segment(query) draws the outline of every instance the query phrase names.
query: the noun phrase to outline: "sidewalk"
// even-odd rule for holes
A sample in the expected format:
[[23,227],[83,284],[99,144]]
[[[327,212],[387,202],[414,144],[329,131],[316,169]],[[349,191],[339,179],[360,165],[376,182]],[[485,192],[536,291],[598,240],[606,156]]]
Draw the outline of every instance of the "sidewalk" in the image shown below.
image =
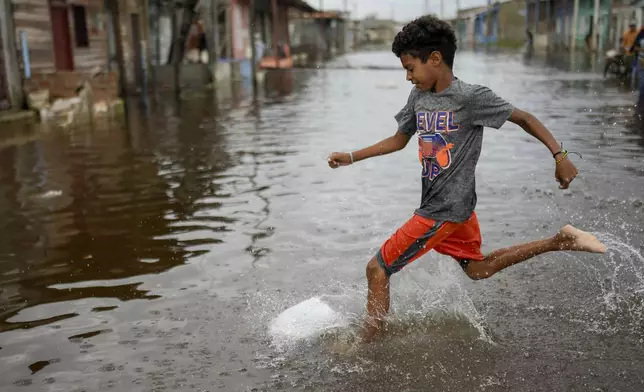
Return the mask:
[[4,129],[7,125],[20,122],[27,123],[31,123],[35,122],[36,117],[36,113],[32,111],[13,111],[0,111],[0,130]]

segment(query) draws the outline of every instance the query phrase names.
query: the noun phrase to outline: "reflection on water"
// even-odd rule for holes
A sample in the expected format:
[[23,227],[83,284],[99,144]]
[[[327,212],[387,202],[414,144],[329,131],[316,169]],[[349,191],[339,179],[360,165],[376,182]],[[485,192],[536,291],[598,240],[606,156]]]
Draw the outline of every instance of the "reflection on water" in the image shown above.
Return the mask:
[[[53,132],[0,150],[0,212],[3,217],[0,240],[0,332],[16,328],[27,328],[73,316],[73,312],[41,320],[16,321],[12,319],[20,310],[39,304],[72,301],[82,298],[153,299],[159,297],[139,288],[140,280],[120,285],[121,279],[163,272],[210,251],[237,220],[234,214],[221,214],[217,212],[231,196],[225,185],[231,182],[222,172],[232,170],[237,161],[226,148],[226,119],[215,117],[219,106],[212,103],[212,97],[192,97],[182,102],[162,101],[154,108],[152,117],[143,117],[131,112],[128,125],[117,124],[91,129]],[[293,73],[271,74],[265,81],[270,93],[282,96],[293,91]],[[249,96],[246,86],[233,85],[228,103],[237,108]],[[261,232],[261,219],[252,237],[259,240],[270,234],[270,230]],[[258,259],[265,250],[256,248],[253,242],[247,249]],[[246,106],[245,122],[254,117],[255,109]],[[246,151],[253,161],[259,151]],[[257,161],[252,170],[259,170]]]
[[[0,379],[0,389],[5,390],[205,390],[245,391],[250,390],[569,390],[641,390],[641,330],[644,265],[641,258],[644,175],[644,126],[629,94],[585,69],[544,68],[517,55],[461,53],[456,75],[468,82],[487,84],[519,107],[535,112],[568,148],[585,156],[578,163],[582,174],[569,192],[558,191],[549,155],[535,141],[509,124],[499,131],[486,130],[477,183],[485,250],[547,235],[568,222],[606,235],[617,250],[606,257],[549,254],[486,282],[470,283],[452,261],[431,254],[393,279],[393,313],[388,340],[372,347],[345,350],[360,319],[365,299],[364,264],[393,229],[406,220],[418,203],[418,169],[413,148],[338,171],[329,170],[324,159],[331,150],[359,148],[392,134],[393,118],[410,91],[393,55],[375,52],[338,59],[359,69],[334,69],[268,73],[263,83],[266,88],[255,105],[246,83],[212,95],[185,91],[180,102],[161,97],[146,106],[133,104],[126,121],[88,129],[60,130],[32,128],[24,132],[4,133],[0,142],[0,366],[10,376]],[[325,295],[343,299],[332,306],[353,321],[350,328],[297,344],[285,351],[275,350],[266,329],[272,319],[286,309],[311,297]]]
[[[219,193],[221,186],[213,181],[231,162],[225,150],[219,126],[213,119],[208,103],[196,100],[184,103],[180,117],[152,119],[146,128],[124,128],[110,127],[54,133],[16,148],[6,148],[0,151],[0,178],[3,193],[0,208],[4,218],[0,246],[2,305],[0,331],[31,326],[29,321],[11,322],[11,318],[22,309],[38,304],[68,301],[89,297],[113,297],[122,300],[156,297],[138,288],[139,282],[119,284],[118,279],[162,272],[208,251],[212,245],[219,243],[218,233],[225,231],[234,218],[208,213],[216,210],[219,204],[211,198],[226,198]],[[97,285],[67,286],[73,282],[103,281]]]

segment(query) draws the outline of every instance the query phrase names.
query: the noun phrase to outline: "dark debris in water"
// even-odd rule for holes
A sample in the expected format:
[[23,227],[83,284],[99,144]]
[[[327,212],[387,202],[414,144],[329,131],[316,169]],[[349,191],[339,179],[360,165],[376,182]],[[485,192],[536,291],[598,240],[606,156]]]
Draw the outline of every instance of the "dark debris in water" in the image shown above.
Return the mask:
[[103,307],[96,307],[92,309],[92,312],[104,312],[114,310],[118,308],[118,306],[107,306]]
[[114,332],[113,331],[112,329],[105,329],[103,330],[93,331],[81,334],[70,336],[68,339],[73,342],[81,342],[82,340],[91,338],[99,335],[101,334]]
[[46,366],[60,362],[60,359],[57,358],[45,361],[39,361],[32,364],[28,367],[31,371],[31,375],[35,374],[46,367]]

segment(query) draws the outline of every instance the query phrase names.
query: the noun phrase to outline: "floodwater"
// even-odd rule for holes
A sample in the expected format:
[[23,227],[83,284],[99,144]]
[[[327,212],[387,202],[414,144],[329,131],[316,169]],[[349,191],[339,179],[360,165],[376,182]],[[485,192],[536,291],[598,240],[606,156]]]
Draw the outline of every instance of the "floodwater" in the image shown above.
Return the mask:
[[[535,113],[569,149],[580,152],[584,159],[574,158],[581,172],[569,191],[560,191],[554,179],[552,158],[544,147],[512,124],[487,132],[477,175],[479,217],[486,251],[550,235],[568,222],[595,233],[611,247],[607,255],[548,254],[509,269],[486,281],[470,282],[455,262],[433,253],[426,256],[392,278],[393,310],[385,340],[367,347],[354,344],[366,295],[364,266],[382,242],[415,211],[420,198],[419,170],[413,142],[402,152],[333,171],[326,166],[327,154],[370,144],[395,132],[394,114],[403,105],[410,89],[401,70],[311,70],[267,77],[272,90],[254,106],[247,94],[234,94],[217,106],[210,97],[188,95],[180,105],[161,99],[148,109],[133,108],[126,123],[76,130],[44,130],[2,140],[0,164],[0,391],[640,391],[644,389],[644,262],[644,134],[629,93],[597,75],[529,64],[512,55],[461,53],[455,73],[466,82],[486,84],[519,107]],[[271,321],[289,307],[318,296],[343,318],[344,325],[301,340],[271,333]],[[340,60],[356,64],[397,64],[389,53],[368,53]]]

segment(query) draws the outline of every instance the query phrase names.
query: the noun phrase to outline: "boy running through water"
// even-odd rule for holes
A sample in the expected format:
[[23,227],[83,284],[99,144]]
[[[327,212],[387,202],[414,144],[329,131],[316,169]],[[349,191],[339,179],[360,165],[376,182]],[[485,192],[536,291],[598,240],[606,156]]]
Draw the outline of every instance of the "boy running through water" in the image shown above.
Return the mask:
[[532,115],[516,108],[495,94],[487,87],[468,84],[454,77],[452,70],[456,49],[456,37],[449,24],[432,16],[425,16],[408,23],[396,36],[391,48],[407,72],[407,79],[414,85],[407,103],[395,117],[398,124],[398,133],[372,146],[353,152],[334,152],[328,157],[329,166],[334,169],[373,157],[388,154],[403,149],[414,134],[418,132],[419,156],[422,167],[422,201],[412,218],[393,234],[369,262],[366,271],[368,283],[367,318],[364,325],[363,340],[367,342],[372,340],[381,328],[390,305],[389,286],[391,276],[432,249],[457,260],[467,275],[474,280],[485,279],[508,267],[547,252],[556,251],[578,251],[605,253],[606,247],[593,236],[568,225],[552,237],[495,251],[485,257],[481,252],[481,236],[476,215],[475,170],[481,150],[484,127],[499,128],[508,120],[518,125],[545,145],[553,156],[556,177],[561,189],[567,189],[577,175],[578,171],[558,142],[539,120]]

